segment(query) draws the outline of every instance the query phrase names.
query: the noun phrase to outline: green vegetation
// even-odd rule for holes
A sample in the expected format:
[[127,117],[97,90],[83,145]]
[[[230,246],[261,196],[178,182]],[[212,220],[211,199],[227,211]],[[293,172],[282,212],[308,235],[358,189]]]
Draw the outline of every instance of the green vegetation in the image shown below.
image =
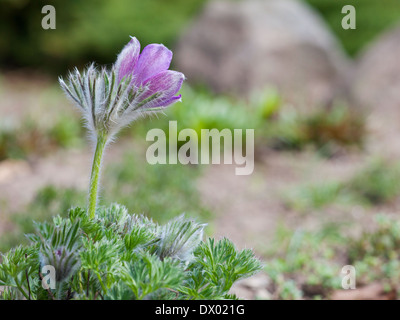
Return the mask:
[[332,156],[346,148],[361,149],[366,135],[364,117],[343,105],[337,104],[330,109],[317,111],[311,114],[305,115],[294,109],[284,108],[279,112],[275,121],[271,121],[263,128],[263,134],[272,148],[279,150],[301,150],[308,146],[313,146],[321,155],[329,157]]
[[400,177],[400,169],[399,165],[390,164],[381,160],[379,161],[374,161],[355,175],[355,176],[347,181],[341,183],[333,181],[315,185],[309,185],[300,187],[289,194],[287,200],[290,206],[298,210],[304,211],[311,208],[318,209],[330,204],[349,205],[361,204],[366,205],[377,205],[389,202],[400,194],[400,188],[397,181]]
[[350,237],[345,235],[351,226],[345,227],[338,225],[327,225],[317,232],[300,231],[292,231],[281,227],[278,231],[274,248],[266,255],[270,258],[266,264],[265,271],[271,278],[272,282],[271,289],[274,299],[298,299],[302,298],[311,299],[328,299],[335,290],[341,289],[343,275],[341,271],[344,265],[353,265],[356,270],[357,288],[378,280],[387,291],[399,292],[400,268],[399,258],[400,230],[400,222],[385,215],[377,215],[374,223],[372,232],[364,232],[360,237]]
[[347,250],[350,263],[354,265],[358,273],[358,282],[365,284],[378,280],[389,290],[395,289],[398,294],[400,287],[399,288],[400,274],[400,245],[400,222],[396,219],[383,215],[377,215],[375,218],[375,230],[371,232],[364,231],[360,238],[353,240]]
[[[212,239],[202,240],[204,226],[181,216],[164,225],[159,225],[145,217],[129,214],[125,207],[114,204],[109,207],[102,207],[97,210],[94,219],[89,219],[85,209],[76,208],[69,210],[67,218],[55,217],[51,223],[37,223],[36,234],[28,236],[31,241],[31,246],[19,246],[2,256],[0,267],[0,285],[6,286],[5,291],[0,294],[0,299],[11,300],[15,299],[54,300],[117,300],[180,299],[184,300],[197,299],[237,299],[228,292],[235,281],[252,275],[261,269],[261,264],[254,256],[251,250],[237,251],[234,245],[226,238],[216,242]],[[44,267],[54,266],[53,278],[48,288],[43,288],[42,283]]]
[[[376,38],[380,33],[393,26],[400,21],[400,2],[396,0],[382,0],[378,1],[372,0],[337,0],[333,1],[321,0],[305,0],[321,13],[327,23],[338,37],[347,52],[351,55],[355,55],[361,51],[368,43]],[[357,16],[357,29],[353,30],[344,30],[341,24],[344,14],[340,13],[345,5],[352,5],[356,8]]]
[[400,163],[392,163],[382,160],[375,160],[366,168],[354,176],[348,183],[348,188],[363,202],[374,205],[378,205],[393,200],[398,195],[400,194],[400,187],[399,183],[400,175]]
[[[144,137],[150,128],[161,128],[166,133],[168,141],[169,135],[168,121],[177,121],[178,131],[187,128],[193,129],[201,143],[201,129],[216,129],[220,131],[224,129],[228,129],[233,132],[236,129],[242,129],[245,136],[245,129],[256,129],[256,138],[263,139],[262,131],[264,127],[269,125],[272,118],[279,110],[282,105],[279,95],[274,90],[266,90],[254,95],[248,102],[238,100],[224,96],[215,96],[207,92],[192,89],[186,85],[181,91],[184,98],[182,103],[178,103],[166,111],[166,118],[161,116],[159,119],[154,119],[146,123],[140,121],[131,128],[134,136],[140,135]],[[178,147],[186,142],[184,141],[178,141]],[[261,134],[257,136],[258,131]]]
[[47,153],[61,147],[61,148],[76,147],[82,144],[81,136],[82,132],[82,128],[77,120],[67,116],[63,116],[53,122],[49,128],[41,128],[33,119],[27,119],[17,126],[10,126],[5,123],[0,124],[0,161],[9,158],[26,158],[29,156]]
[[338,226],[334,225],[328,225],[316,232],[308,232],[300,230],[293,231],[281,226],[277,231],[275,240],[272,249],[266,254],[269,258],[266,263],[265,270],[270,277],[273,283],[272,291],[275,299],[293,299],[308,298],[326,294],[326,291],[336,288],[337,289],[341,287],[340,271],[342,266],[341,261],[335,261],[335,256],[342,245],[345,246],[345,239],[340,235]]
[[367,206],[380,205],[392,201],[396,196],[400,195],[400,187],[398,182],[400,178],[400,165],[397,163],[393,164],[383,160],[374,160],[350,179],[341,183],[333,181],[312,185],[301,186],[288,193],[286,197],[286,201],[289,206],[297,210],[304,211],[311,209],[320,209],[330,204],[341,205],[354,205],[361,204]]
[[[336,103],[331,109],[318,111],[305,115],[289,106],[283,104],[281,99],[275,90],[267,89],[254,94],[248,101],[237,100],[224,96],[214,96],[209,93],[190,89],[187,85],[182,91],[185,98],[182,103],[177,104],[165,112],[169,121],[177,121],[179,131],[186,128],[190,128],[196,131],[200,143],[202,129],[216,129],[220,131],[226,128],[232,131],[236,129],[243,129],[243,135],[246,129],[254,129],[257,148],[272,148],[278,150],[288,150],[299,151],[311,146],[317,150],[322,156],[330,157],[347,150],[355,149],[362,150],[365,136],[366,136],[365,119],[359,112],[351,111],[346,105]],[[133,136],[145,136],[150,127],[162,128],[166,132],[168,140],[168,123],[163,116],[148,123],[139,122],[124,134],[132,132]],[[178,141],[178,147],[186,142]]]
[[39,77],[34,77],[26,79],[21,77],[5,76],[0,76],[0,95],[5,98],[1,101],[5,106],[5,110],[1,110],[0,119],[0,161],[10,158],[15,158],[24,159],[39,155],[42,156],[59,148],[78,148],[84,146],[84,128],[76,113],[71,109],[59,110],[57,106],[65,104],[66,100],[62,96],[61,91],[57,85]]
[[53,186],[46,186],[38,191],[35,197],[23,212],[17,212],[9,216],[10,221],[13,225],[13,229],[1,235],[0,240],[0,252],[6,252],[11,248],[20,244],[27,244],[27,240],[24,235],[34,231],[34,226],[32,223],[32,219],[39,222],[50,221],[55,215],[64,214],[71,208],[73,204],[82,205],[85,203],[85,192],[80,192],[72,188],[60,189]]
[[288,192],[284,197],[286,203],[289,207],[299,211],[304,212],[310,209],[320,209],[329,204],[344,205],[351,201],[353,199],[349,199],[348,195],[342,192],[342,185],[337,182],[324,182],[326,183],[314,184],[316,185],[309,184],[302,186],[296,187]]
[[96,61],[101,64],[113,61],[115,56],[115,48],[120,48],[127,42],[129,34],[138,37],[143,45],[150,43],[163,43],[170,47],[183,28],[201,7],[205,0],[145,0],[121,0],[112,2],[105,0],[71,1],[54,0],[50,3],[56,8],[57,17],[55,30],[42,30],[41,21],[44,16],[41,12],[42,6],[50,4],[43,0],[16,1],[12,0],[1,0],[2,10],[0,10],[0,59],[5,67],[20,66],[40,67],[41,71],[51,71],[57,74],[63,72],[73,65],[83,66],[88,61]]

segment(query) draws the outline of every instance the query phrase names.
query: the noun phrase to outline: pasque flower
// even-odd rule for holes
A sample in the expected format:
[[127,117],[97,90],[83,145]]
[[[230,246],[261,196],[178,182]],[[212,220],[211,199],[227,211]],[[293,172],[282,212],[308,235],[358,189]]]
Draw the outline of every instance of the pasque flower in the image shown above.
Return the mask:
[[161,110],[179,100],[181,96],[177,94],[181,87],[185,76],[181,73],[176,71],[168,70],[172,59],[172,52],[161,44],[149,44],[140,54],[140,42],[133,36],[131,41],[123,48],[111,70],[103,68],[98,69],[92,63],[81,75],[77,69],[70,73],[66,83],[61,77],[59,81],[61,86],[66,93],[81,110],[91,133],[105,135],[112,138],[119,130],[141,116],[150,113]]
[[159,111],[180,100],[181,96],[177,94],[181,87],[185,77],[182,73],[176,71],[168,70],[172,59],[172,52],[161,44],[149,44],[140,54],[140,42],[133,36],[130,41],[119,54],[115,63],[110,70],[95,67],[92,63],[82,74],[76,69],[70,73],[66,82],[60,76],[59,80],[61,87],[82,112],[89,130],[93,135],[96,141],[96,149],[93,162],[90,184],[88,210],[90,217],[94,218],[96,206],[98,185],[102,156],[106,145],[120,129],[126,126],[141,116]]

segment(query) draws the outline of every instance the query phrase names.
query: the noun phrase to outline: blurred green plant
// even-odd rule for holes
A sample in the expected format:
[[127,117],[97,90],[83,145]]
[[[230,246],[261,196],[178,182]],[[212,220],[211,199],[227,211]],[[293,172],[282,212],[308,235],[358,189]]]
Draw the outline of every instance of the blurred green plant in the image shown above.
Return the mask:
[[353,265],[357,273],[357,288],[377,281],[389,292],[394,292],[395,296],[399,297],[400,265],[400,222],[395,218],[381,214],[377,214],[370,226],[369,230],[356,237],[346,235],[351,224],[344,229],[344,225],[332,224],[325,225],[318,231],[314,232],[298,230],[294,231],[281,226],[278,228],[273,247],[267,254],[268,262],[264,269],[272,280],[271,289],[272,299],[298,299],[302,298],[309,299],[329,299],[333,291],[341,289],[342,279],[341,269],[345,265]]
[[351,199],[348,194],[343,193],[343,188],[342,184],[338,182],[333,181],[331,182],[326,182],[319,184],[309,184],[302,186],[296,187],[292,190],[288,191],[284,196],[285,203],[290,207],[298,211],[304,212],[310,209],[320,209],[330,204],[342,205],[350,202],[351,204]]
[[392,163],[382,160],[375,160],[360,172],[353,177],[348,183],[348,189],[360,198],[369,204],[375,205],[385,203],[392,200],[397,196],[400,195],[400,187],[399,183],[400,177],[400,163]]
[[380,281],[388,291],[394,290],[398,294],[400,288],[399,284],[400,282],[400,223],[397,219],[380,214],[375,217],[372,231],[364,231],[360,238],[354,240],[350,243],[348,251],[350,264],[354,265],[357,271],[357,282],[363,284],[370,283],[374,281]]
[[[255,139],[258,139],[265,146],[265,141],[264,128],[269,125],[282,106],[282,102],[280,97],[276,91],[268,88],[253,94],[249,101],[239,100],[221,95],[217,96],[203,90],[198,90],[185,86],[181,91],[184,98],[182,103],[177,104],[165,112],[166,116],[169,121],[176,121],[178,134],[183,129],[189,128],[195,131],[197,135],[199,149],[201,145],[201,130],[206,129],[216,129],[221,132],[223,129],[227,129],[233,133],[235,129],[242,129],[243,143],[245,143],[246,129],[255,129]],[[125,130],[123,134],[131,134],[144,137],[150,128],[161,128],[165,133],[168,142],[169,140],[169,125],[164,117],[157,119],[153,118],[151,122],[136,123],[131,130]],[[187,142],[185,141],[176,141],[175,135],[172,142],[177,144],[178,148]],[[223,149],[223,142],[220,147]],[[169,147],[169,143],[167,143],[167,148]]]
[[33,155],[41,155],[59,148],[67,148],[80,146],[82,142],[81,136],[82,130],[80,124],[76,119],[66,116],[62,116],[54,120],[49,128],[43,128],[32,119],[26,119],[16,126],[8,125],[5,121],[0,124],[0,161],[9,158],[27,158]]
[[340,233],[340,226],[335,224],[328,224],[316,232],[308,232],[300,230],[293,231],[281,225],[277,229],[276,236],[271,248],[266,254],[269,262],[265,265],[264,269],[272,281],[271,291],[273,299],[289,299],[316,298],[319,296],[324,296],[333,289],[339,289],[341,285],[340,271],[342,266],[340,260],[336,261],[335,256],[340,248],[345,245],[346,239]]
[[24,235],[34,231],[34,226],[32,223],[32,219],[39,222],[51,221],[51,220],[55,215],[64,214],[71,208],[73,204],[82,205],[85,203],[85,193],[72,188],[56,188],[55,186],[49,185],[39,190],[34,198],[25,210],[11,214],[8,218],[13,226],[13,228],[0,236],[0,252],[7,252],[10,248],[20,244],[27,244],[27,240]]
[[[349,54],[354,56],[370,42],[376,38],[380,33],[393,26],[400,21],[400,2],[396,0],[383,0],[379,1],[371,0],[337,0],[333,1],[319,0],[305,0],[311,5],[320,12],[323,17],[342,43],[344,47]],[[341,22],[345,15],[341,13],[342,9],[345,5],[353,5],[356,9],[357,29],[353,30],[343,30]]]
[[276,121],[271,121],[265,126],[263,135],[269,140],[268,144],[274,149],[283,150],[301,150],[308,146],[314,146],[321,155],[329,157],[334,155],[345,148],[362,148],[364,139],[366,134],[365,121],[362,115],[357,112],[351,110],[346,106],[338,103],[328,110],[321,110],[314,113],[305,115],[293,108],[285,107],[278,115]]
[[287,193],[284,197],[286,202],[290,207],[300,211],[305,211],[311,209],[320,209],[330,204],[341,205],[360,205],[371,206],[383,204],[392,201],[395,197],[400,195],[400,186],[398,182],[400,179],[400,164],[396,163],[391,163],[381,159],[375,159],[369,163],[351,178],[343,182],[330,181],[319,184],[309,184],[295,188]]
[[0,60],[3,67],[35,67],[52,72],[59,73],[76,65],[81,67],[89,61],[96,61],[101,64],[114,60],[115,54],[115,48],[121,47],[127,42],[126,35],[135,35],[140,39],[143,45],[156,42],[171,46],[183,28],[201,7],[205,0],[172,0],[168,1],[160,0],[122,0],[111,2],[106,0],[70,1],[54,0],[50,3],[56,8],[56,30],[42,30],[41,21],[44,16],[41,12],[42,6],[50,4],[44,0],[0,0],[0,22]]

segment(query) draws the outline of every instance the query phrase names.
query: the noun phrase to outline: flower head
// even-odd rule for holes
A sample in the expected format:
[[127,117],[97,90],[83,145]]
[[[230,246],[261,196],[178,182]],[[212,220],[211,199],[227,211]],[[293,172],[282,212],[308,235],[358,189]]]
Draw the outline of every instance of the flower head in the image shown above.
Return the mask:
[[197,223],[194,221],[185,219],[183,214],[170,222],[161,229],[159,245],[156,251],[160,258],[163,259],[169,257],[183,261],[188,262],[192,259],[194,250],[200,243],[203,237],[203,230],[206,225]]
[[76,69],[70,73],[66,83],[61,77],[59,81],[61,86],[66,93],[81,110],[89,128],[94,133],[112,137],[122,128],[141,116],[150,113],[161,110],[179,100],[182,96],[177,94],[181,87],[185,77],[182,73],[176,71],[168,70],[172,59],[172,52],[161,44],[149,44],[140,54],[140,42],[133,36],[131,41],[123,48],[111,70],[104,68],[98,69],[92,63],[82,74]]
[[39,254],[39,258],[41,267],[49,265],[54,267],[56,272],[55,276],[56,276],[55,280],[58,282],[62,282],[68,280],[71,276],[79,267],[79,254],[75,251],[63,246],[62,247],[52,248],[50,244],[45,243]]

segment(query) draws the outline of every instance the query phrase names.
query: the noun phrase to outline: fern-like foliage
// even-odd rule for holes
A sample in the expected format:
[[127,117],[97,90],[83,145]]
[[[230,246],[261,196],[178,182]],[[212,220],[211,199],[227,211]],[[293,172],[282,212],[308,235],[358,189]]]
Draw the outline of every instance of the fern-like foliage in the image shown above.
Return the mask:
[[[20,246],[3,255],[0,267],[0,285],[5,288],[0,295],[0,299],[80,299],[84,300],[101,299],[145,300],[150,299],[236,299],[234,295],[228,294],[232,284],[239,279],[250,276],[261,269],[261,264],[250,250],[237,251],[234,245],[228,239],[203,241],[203,230],[205,226],[181,216],[162,226],[143,216],[128,213],[126,208],[117,204],[111,206],[98,208],[94,219],[89,219],[85,210],[78,208],[70,209],[68,218],[55,217],[52,223],[44,223],[36,224],[36,234],[28,236],[32,244],[27,247]],[[55,269],[55,287],[43,285],[45,275],[42,269],[49,265]]]

